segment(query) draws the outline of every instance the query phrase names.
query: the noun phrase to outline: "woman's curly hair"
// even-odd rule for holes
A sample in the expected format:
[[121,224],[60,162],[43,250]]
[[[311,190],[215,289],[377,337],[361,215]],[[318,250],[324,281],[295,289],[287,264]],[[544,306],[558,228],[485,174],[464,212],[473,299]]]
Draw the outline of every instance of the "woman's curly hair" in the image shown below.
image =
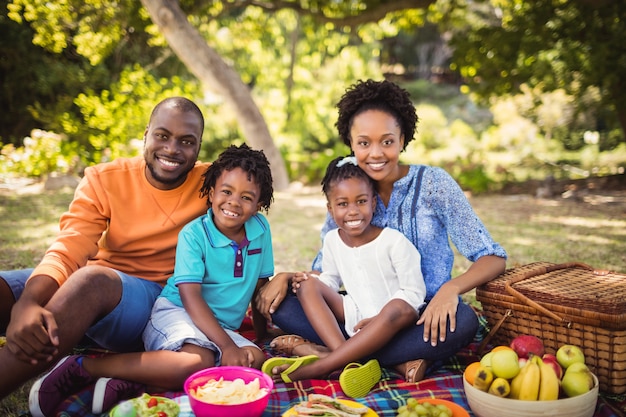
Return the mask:
[[376,81],[370,79],[365,81],[360,80],[348,88],[337,104],[339,113],[336,125],[340,137],[346,145],[350,147],[350,130],[355,117],[363,112],[370,110],[379,110],[389,114],[395,118],[404,137],[404,148],[414,139],[418,118],[415,107],[408,92],[396,84],[388,80]]
[[[247,173],[248,179],[254,181],[259,185],[260,191],[259,202],[261,209],[267,212],[273,200],[273,184],[269,161],[267,159],[262,150],[254,150],[244,143],[239,147],[232,145],[230,146],[218,156],[217,160],[213,162],[203,175],[204,181],[200,191],[202,198],[209,194],[210,189],[214,187],[218,179],[224,171],[230,171],[236,168],[240,168]],[[212,204],[207,200],[207,205]]]

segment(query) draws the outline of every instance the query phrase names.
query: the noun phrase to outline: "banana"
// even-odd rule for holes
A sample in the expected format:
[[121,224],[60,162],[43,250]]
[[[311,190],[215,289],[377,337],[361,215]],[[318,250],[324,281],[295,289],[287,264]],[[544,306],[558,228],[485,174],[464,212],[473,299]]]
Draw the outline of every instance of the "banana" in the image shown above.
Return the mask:
[[539,357],[537,357],[537,361],[540,371],[540,382],[539,387],[538,400],[545,401],[557,400],[559,396],[560,385],[560,381],[553,368],[547,364]]
[[493,373],[490,368],[482,365],[480,365],[477,370],[473,386],[477,388],[482,391],[488,391],[489,387],[494,379]]
[[530,368],[526,367],[527,363],[521,367],[520,371],[510,382],[510,391],[509,398],[515,399],[519,399],[519,395],[521,391],[524,378],[526,374]]
[[507,379],[500,377],[494,379],[489,388],[488,393],[501,397],[507,397],[510,392],[510,385]]
[[524,377],[521,383],[522,385],[520,390],[518,400],[525,400],[536,401],[538,398],[540,383],[540,369],[536,359],[538,358],[536,355],[529,359],[524,368],[528,367],[528,369],[525,373]]

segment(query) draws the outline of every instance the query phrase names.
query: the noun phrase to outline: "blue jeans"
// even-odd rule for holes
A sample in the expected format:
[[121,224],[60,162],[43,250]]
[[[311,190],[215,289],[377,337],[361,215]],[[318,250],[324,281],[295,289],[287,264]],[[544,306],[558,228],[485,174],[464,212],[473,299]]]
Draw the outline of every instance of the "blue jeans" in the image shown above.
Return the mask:
[[[479,326],[478,318],[470,306],[459,301],[456,318],[456,331],[451,333],[448,327],[445,342],[440,342],[434,347],[428,342],[423,342],[423,325],[406,328],[395,335],[383,348],[371,355],[371,357],[378,359],[382,366],[391,366],[417,359],[423,359],[432,362],[449,358],[473,341]],[[286,333],[295,334],[315,343],[324,345],[312,327],[303,310],[300,303],[295,294],[290,291],[277,310],[272,316],[273,323]]]
[[[95,323],[87,330],[86,335],[101,347],[119,352],[143,350],[142,333],[150,317],[151,310],[155,300],[160,294],[162,287],[157,283],[149,281],[117,271],[122,283],[122,297],[117,306],[107,315]],[[21,296],[25,284],[33,269],[0,271],[0,279],[4,279],[12,290],[16,301]]]

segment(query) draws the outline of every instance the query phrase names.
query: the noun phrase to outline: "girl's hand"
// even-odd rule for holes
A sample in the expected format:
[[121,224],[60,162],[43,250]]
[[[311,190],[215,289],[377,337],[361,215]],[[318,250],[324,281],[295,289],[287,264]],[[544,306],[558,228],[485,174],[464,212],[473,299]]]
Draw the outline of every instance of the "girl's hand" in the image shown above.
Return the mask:
[[355,333],[361,330],[362,329],[377,316],[373,316],[375,317],[372,317],[360,320],[354,327],[353,330]]
[[292,291],[293,293],[297,293],[297,291],[300,287],[300,282],[308,280],[311,276],[316,277],[318,277],[317,276],[314,271],[310,272],[296,272],[293,276],[291,282],[292,287]]
[[436,346],[438,341],[443,342],[446,340],[447,326],[449,320],[450,331],[454,332],[456,328],[456,316],[459,300],[459,294],[454,285],[448,285],[453,281],[450,281],[441,287],[426,307],[416,324],[419,325],[424,324],[424,342],[430,341],[432,346]]

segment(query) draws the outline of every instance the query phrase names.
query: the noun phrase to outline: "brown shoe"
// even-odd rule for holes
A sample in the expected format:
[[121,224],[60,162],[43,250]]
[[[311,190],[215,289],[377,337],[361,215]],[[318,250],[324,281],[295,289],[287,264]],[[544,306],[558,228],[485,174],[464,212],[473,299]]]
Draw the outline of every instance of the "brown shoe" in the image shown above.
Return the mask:
[[293,350],[298,346],[305,344],[313,344],[313,343],[297,335],[290,334],[288,335],[282,335],[275,338],[270,342],[270,346],[273,351],[283,354],[287,356],[293,356]]
[[405,381],[411,383],[415,383],[421,381],[425,376],[428,366],[428,362],[423,359],[409,361],[404,363],[405,369]]

